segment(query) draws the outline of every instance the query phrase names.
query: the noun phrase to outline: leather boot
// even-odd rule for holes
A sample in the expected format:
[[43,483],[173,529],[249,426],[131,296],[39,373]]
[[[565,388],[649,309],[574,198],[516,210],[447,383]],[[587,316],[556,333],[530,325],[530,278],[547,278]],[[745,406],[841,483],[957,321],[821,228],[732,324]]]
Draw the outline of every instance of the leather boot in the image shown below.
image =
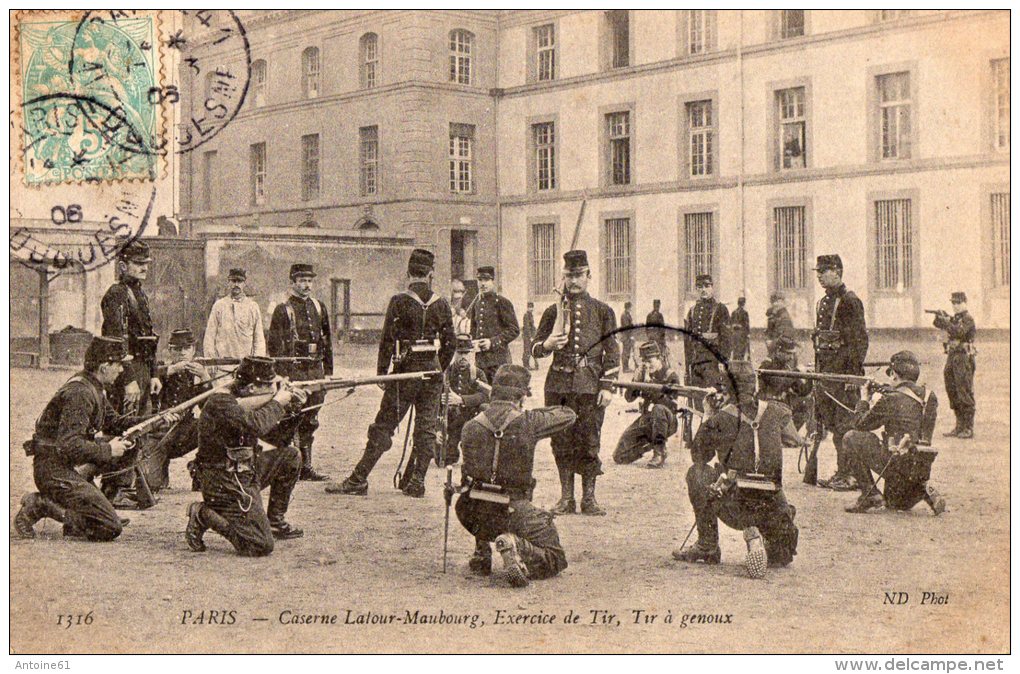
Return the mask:
[[745,564],[749,577],[755,579],[759,579],[764,578],[767,572],[768,564],[768,558],[763,539],[757,527],[749,527],[743,530],[743,534],[747,548],[747,554],[745,560]]
[[924,500],[929,506],[932,509],[934,516],[938,516],[944,512],[946,508],[946,504],[945,500],[934,487],[927,484],[926,483]]
[[201,502],[193,502],[188,507],[187,511],[188,521],[186,526],[185,537],[187,543],[190,549],[195,552],[203,552],[207,549],[203,540],[203,536],[208,527],[201,515],[205,505]]
[[956,417],[956,422],[954,427],[951,431],[943,433],[943,437],[957,437],[960,433],[962,429],[962,414],[957,412],[954,409],[954,414]]
[[366,496],[368,492],[368,483],[367,478],[383,453],[372,446],[367,446],[362,457],[349,476],[340,485],[334,484],[327,485],[325,489],[326,493],[336,494]]
[[667,452],[663,444],[658,444],[653,447],[653,456],[647,465],[648,468],[653,469],[659,469],[663,468],[667,457]]
[[424,498],[425,494],[425,488],[424,481],[431,458],[424,453],[420,453],[416,456],[413,455],[413,466],[410,478],[401,489],[402,493],[406,496],[416,498]]
[[606,511],[600,507],[595,498],[596,475],[582,475],[582,494],[581,513],[585,515],[594,516],[602,516],[606,515]]
[[488,576],[491,574],[492,556],[490,545],[487,541],[476,539],[475,551],[469,561],[469,569],[473,575]]
[[974,411],[969,411],[962,414],[961,429],[957,436],[961,439],[971,439],[974,437],[973,430],[973,425]]
[[23,496],[21,500],[21,507],[14,519],[13,527],[18,537],[25,539],[31,539],[35,537],[34,526],[43,516],[41,506],[39,502],[42,496],[38,493],[30,493]]
[[302,481],[314,481],[318,482],[331,480],[329,476],[316,472],[312,466],[312,448],[310,444],[300,448],[302,459],[302,467],[299,479]]
[[557,504],[550,509],[550,512],[557,515],[572,514],[576,513],[576,503],[574,496],[575,479],[573,470],[563,468],[559,468],[559,477],[561,484],[561,498]]
[[304,533],[302,529],[295,527],[286,522],[285,517],[294,484],[286,485],[273,484],[270,489],[270,493],[267,511],[267,515],[274,538],[284,540],[302,537]]
[[504,572],[509,583],[515,587],[526,587],[529,583],[529,575],[527,567],[522,558],[520,547],[524,542],[512,533],[505,533],[496,538],[495,542],[496,550],[501,554],[504,567]]
[[693,546],[682,550],[678,548],[672,552],[673,558],[679,561],[694,563],[702,562],[710,565],[719,564],[721,560],[721,550],[718,546],[712,547],[703,544],[700,541]]

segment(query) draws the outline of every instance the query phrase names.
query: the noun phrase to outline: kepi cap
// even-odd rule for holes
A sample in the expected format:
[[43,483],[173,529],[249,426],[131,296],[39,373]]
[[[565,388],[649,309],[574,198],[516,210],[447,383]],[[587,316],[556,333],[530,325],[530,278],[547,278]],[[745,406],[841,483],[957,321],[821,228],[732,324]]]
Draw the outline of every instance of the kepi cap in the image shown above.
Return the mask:
[[312,278],[316,277],[313,267],[313,265],[304,263],[296,263],[291,265],[290,272],[290,277],[292,281],[300,277],[308,277]]
[[639,346],[639,354],[641,358],[661,357],[661,351],[657,342],[653,341],[646,341]]
[[428,250],[422,249],[414,249],[411,253],[408,264],[408,274],[412,276],[421,277],[425,276],[434,269],[434,254]]
[[[232,281],[235,280],[246,281],[246,270],[239,268],[233,268],[229,270],[228,276],[228,280]],[[291,272],[293,275],[293,267]]]
[[133,357],[128,352],[126,343],[123,339],[111,337],[94,336],[87,349],[85,357],[85,362],[107,363],[132,361]]
[[271,383],[276,379],[275,363],[272,358],[249,356],[245,356],[235,372],[235,380],[239,385],[260,384],[266,384]]
[[840,256],[837,254],[828,254],[824,255],[819,255],[817,258],[815,270],[820,271],[832,270],[843,271],[843,263]]
[[905,380],[916,381],[920,373],[920,362],[917,356],[912,351],[904,350],[891,355],[889,367],[887,370],[887,375],[895,373]]
[[951,294],[951,303],[967,303],[967,298],[966,293],[962,291],[956,291]]
[[481,266],[477,268],[477,279],[494,279],[495,275],[494,266]]
[[460,353],[471,352],[474,350],[473,342],[470,334],[458,334],[456,340],[456,351]]
[[118,257],[121,261],[137,263],[147,263],[152,261],[149,247],[145,242],[138,240],[132,240],[120,251]]
[[171,332],[168,343],[169,347],[186,348],[195,345],[195,340],[192,331],[186,328],[182,329],[176,329]]
[[580,272],[587,271],[589,267],[586,251],[578,249],[566,252],[563,257],[564,261],[564,270],[568,272]]

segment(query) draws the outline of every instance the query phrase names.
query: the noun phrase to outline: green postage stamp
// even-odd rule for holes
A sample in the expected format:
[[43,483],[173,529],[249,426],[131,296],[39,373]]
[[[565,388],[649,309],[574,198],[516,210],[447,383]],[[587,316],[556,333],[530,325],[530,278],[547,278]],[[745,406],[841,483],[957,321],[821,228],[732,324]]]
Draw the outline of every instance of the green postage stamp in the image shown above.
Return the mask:
[[157,12],[135,11],[22,12],[13,22],[17,60],[14,72],[19,79],[11,89],[18,97],[14,122],[21,141],[20,155],[25,183],[31,186],[132,179],[155,180],[167,145],[163,130],[159,21]]

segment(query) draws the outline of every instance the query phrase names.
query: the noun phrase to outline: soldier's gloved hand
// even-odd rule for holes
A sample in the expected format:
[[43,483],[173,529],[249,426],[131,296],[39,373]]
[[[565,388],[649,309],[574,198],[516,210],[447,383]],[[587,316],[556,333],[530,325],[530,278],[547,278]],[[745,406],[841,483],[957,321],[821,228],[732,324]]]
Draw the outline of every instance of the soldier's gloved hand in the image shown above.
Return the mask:
[[177,423],[181,420],[183,415],[180,413],[172,413],[164,415],[163,419],[168,425],[172,425]]
[[460,395],[452,390],[448,392],[444,392],[443,397],[442,404],[454,406],[463,404],[463,399]]
[[136,405],[140,399],[140,388],[137,381],[132,381],[124,387],[124,401],[126,405]]
[[452,501],[452,498],[456,490],[452,485],[444,484],[443,491],[444,499],[447,505],[450,505]]
[[603,408],[607,407],[611,402],[613,398],[613,394],[611,390],[600,390],[598,396],[598,406]]
[[476,340],[476,345],[480,351],[487,351],[491,349],[491,340],[488,338],[483,338]]
[[300,389],[292,389],[293,398],[292,402],[296,403],[299,406],[303,405],[307,400],[309,396],[308,390]]
[[115,459],[121,458],[127,450],[131,449],[134,443],[133,442],[119,437],[114,437],[109,442],[111,450],[111,457]]
[[569,333],[562,333],[560,334],[552,334],[541,344],[546,351],[554,351],[559,350],[566,346],[569,340]]
[[274,394],[272,400],[277,402],[285,407],[289,405],[292,400],[296,397],[297,391],[282,385]]
[[158,396],[162,388],[162,383],[160,379],[154,376],[150,381],[150,392],[152,396]]

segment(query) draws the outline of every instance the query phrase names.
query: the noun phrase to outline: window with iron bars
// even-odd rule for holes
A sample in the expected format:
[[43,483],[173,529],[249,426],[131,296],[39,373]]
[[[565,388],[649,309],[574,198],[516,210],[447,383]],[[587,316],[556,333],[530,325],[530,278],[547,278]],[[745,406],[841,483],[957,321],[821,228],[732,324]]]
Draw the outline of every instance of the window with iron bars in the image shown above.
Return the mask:
[[992,60],[992,67],[995,91],[995,146],[997,150],[1009,151],[1010,145],[1010,58]]
[[607,294],[614,295],[628,295],[631,291],[631,252],[632,248],[631,233],[631,218],[611,218],[605,220],[605,289]]
[[993,272],[992,279],[993,287],[1003,287],[1008,288],[1010,284],[1010,193],[995,193],[991,194],[992,242],[993,249],[992,254]]
[[911,157],[911,106],[910,75],[907,71],[878,76],[877,81],[879,108],[880,138],[880,158],[885,159],[903,159]]
[[698,212],[684,214],[684,235],[685,289],[689,292],[693,292],[695,288],[695,282],[698,275],[713,273],[715,247],[713,239],[713,212]]
[[805,10],[780,10],[780,38],[786,39],[803,36],[805,33]]
[[472,84],[472,59],[473,35],[465,30],[459,29],[450,32],[450,66],[449,81],[459,84],[468,85]]
[[913,256],[912,206],[910,198],[875,201],[875,221],[876,289],[901,292],[913,287]]
[[379,190],[379,138],[377,125],[359,128],[360,150],[360,191],[362,196],[368,196],[377,194]]
[[301,178],[302,182],[302,201],[318,200],[320,187],[319,154],[319,134],[301,136],[302,160]]
[[252,205],[264,205],[266,198],[265,188],[266,184],[266,143],[258,143],[250,145],[250,168],[252,192],[251,201]]
[[556,227],[554,223],[536,223],[531,226],[531,232],[529,290],[529,297],[538,297],[552,294],[558,279],[556,264],[557,260],[556,241]]
[[784,290],[792,290],[805,288],[806,264],[806,233],[805,210],[804,206],[791,206],[773,208],[774,274],[775,289]]
[[317,98],[319,91],[319,76],[320,68],[319,49],[315,47],[310,47],[305,49],[302,55],[302,89],[304,98],[308,99]]
[[368,33],[361,37],[361,82],[362,88],[368,89],[376,87],[377,82],[377,71],[379,59],[378,50],[378,36],[374,33]]
[[470,193],[474,191],[473,180],[473,152],[474,126],[463,124],[450,124],[449,153],[450,191],[454,193]]
[[535,165],[536,189],[540,191],[556,189],[555,123],[550,122],[536,124],[532,126],[535,152]]
[[805,91],[804,86],[776,91],[776,101],[778,109],[780,162],[778,166],[782,169],[806,168],[806,114]]
[[631,160],[630,113],[626,111],[607,114],[606,119],[608,135],[608,146],[609,184],[614,185],[628,185],[631,181]]
[[687,115],[689,134],[689,172],[692,177],[710,176],[713,172],[714,132],[714,118],[711,100],[687,102]]
[[556,56],[555,31],[553,23],[534,28],[534,37],[536,49],[536,75],[538,81],[549,81],[555,79],[556,73]]

